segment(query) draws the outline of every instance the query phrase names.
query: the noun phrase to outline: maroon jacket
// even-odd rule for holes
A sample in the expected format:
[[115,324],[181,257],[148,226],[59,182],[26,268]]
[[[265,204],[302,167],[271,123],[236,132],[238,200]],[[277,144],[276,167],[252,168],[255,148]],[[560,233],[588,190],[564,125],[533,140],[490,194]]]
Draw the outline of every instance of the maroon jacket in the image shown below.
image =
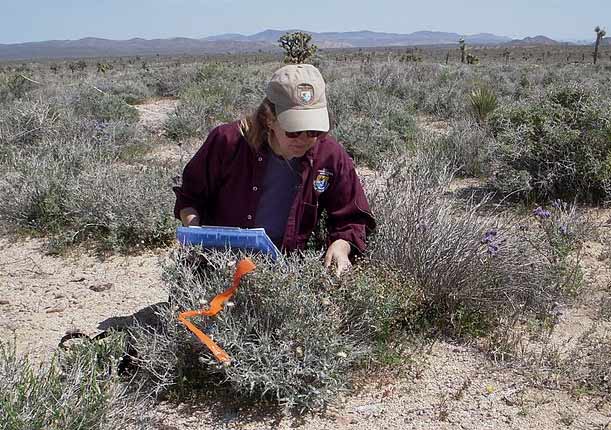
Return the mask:
[[[204,144],[185,167],[181,187],[174,187],[176,198],[174,211],[176,218],[180,219],[180,210],[190,206],[197,210],[203,225],[232,226],[253,229],[260,195],[259,189],[264,177],[266,163],[270,148],[266,145],[258,151],[251,147],[239,131],[239,123],[235,122],[216,127],[209,134]],[[375,228],[375,222],[369,211],[368,203],[351,159],[339,143],[327,135],[302,157],[301,183],[289,213],[282,246],[286,250],[303,249],[323,209],[327,210],[329,243],[339,239],[347,239],[360,253],[365,250],[366,229]]]

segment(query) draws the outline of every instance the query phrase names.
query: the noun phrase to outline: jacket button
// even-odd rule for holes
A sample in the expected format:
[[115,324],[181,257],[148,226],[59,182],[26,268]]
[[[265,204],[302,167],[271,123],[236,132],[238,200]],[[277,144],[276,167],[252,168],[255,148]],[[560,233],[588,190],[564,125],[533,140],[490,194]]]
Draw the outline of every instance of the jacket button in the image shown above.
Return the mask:
[[258,187],[257,186],[253,186],[252,189],[252,190],[256,192],[257,190],[258,192]]
[[247,217],[248,220],[252,220],[252,215],[249,214]]

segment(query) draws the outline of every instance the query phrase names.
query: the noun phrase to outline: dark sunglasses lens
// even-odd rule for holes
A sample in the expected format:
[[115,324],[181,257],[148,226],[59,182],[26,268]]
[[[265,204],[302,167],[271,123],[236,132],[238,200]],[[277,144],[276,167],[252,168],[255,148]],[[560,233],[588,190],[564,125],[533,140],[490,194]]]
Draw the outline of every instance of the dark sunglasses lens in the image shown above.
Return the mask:
[[306,131],[307,136],[311,138],[317,138],[324,134],[325,133],[321,131],[317,131],[309,130],[311,131]]
[[[308,138],[317,138],[324,134],[326,132],[314,130],[309,130],[305,132]],[[300,131],[298,132],[285,132],[285,135],[289,138],[298,138],[303,132],[304,131]]]

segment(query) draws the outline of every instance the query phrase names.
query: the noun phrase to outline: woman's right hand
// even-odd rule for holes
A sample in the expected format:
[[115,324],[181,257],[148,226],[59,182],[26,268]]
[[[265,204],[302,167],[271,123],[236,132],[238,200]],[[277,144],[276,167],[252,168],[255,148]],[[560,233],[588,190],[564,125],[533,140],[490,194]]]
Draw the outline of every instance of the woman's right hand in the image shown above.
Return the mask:
[[183,226],[187,227],[192,226],[200,226],[200,219],[199,214],[196,209],[191,207],[187,207],[180,210],[180,218],[182,222]]

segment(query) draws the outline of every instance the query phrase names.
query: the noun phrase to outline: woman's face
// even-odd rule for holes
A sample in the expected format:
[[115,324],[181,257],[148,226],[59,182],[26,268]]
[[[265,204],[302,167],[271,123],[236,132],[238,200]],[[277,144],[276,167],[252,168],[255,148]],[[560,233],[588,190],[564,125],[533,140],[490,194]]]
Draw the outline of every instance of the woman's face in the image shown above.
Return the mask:
[[287,137],[284,129],[280,125],[277,120],[270,124],[270,130],[271,130],[269,142],[271,147],[275,154],[284,158],[287,159],[297,158],[302,156],[317,143],[319,137],[309,137],[307,133],[305,132],[300,133],[298,137],[293,138]]

